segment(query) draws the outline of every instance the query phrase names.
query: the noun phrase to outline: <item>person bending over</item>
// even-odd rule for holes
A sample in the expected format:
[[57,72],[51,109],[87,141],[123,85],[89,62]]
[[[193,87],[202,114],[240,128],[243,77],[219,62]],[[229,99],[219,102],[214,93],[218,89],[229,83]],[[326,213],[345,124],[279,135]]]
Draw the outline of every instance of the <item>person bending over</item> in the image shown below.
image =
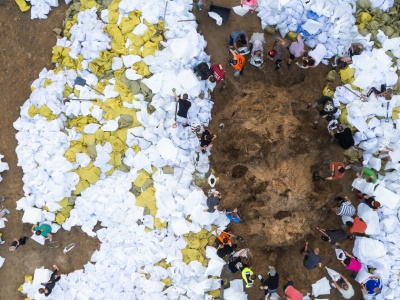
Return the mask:
[[53,265],[54,270],[51,276],[49,281],[41,284],[46,287],[42,288],[40,288],[39,291],[40,294],[44,294],[46,297],[50,295],[56,284],[61,278],[61,275],[57,275],[57,273],[59,269],[56,265]]

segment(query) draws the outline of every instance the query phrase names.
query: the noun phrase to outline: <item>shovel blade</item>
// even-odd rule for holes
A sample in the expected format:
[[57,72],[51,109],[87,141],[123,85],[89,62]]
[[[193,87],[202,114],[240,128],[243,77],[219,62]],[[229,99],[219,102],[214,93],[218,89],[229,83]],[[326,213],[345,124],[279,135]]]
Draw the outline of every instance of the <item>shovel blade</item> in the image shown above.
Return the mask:
[[86,80],[82,79],[84,78],[78,77],[75,79],[75,85],[84,86],[86,85]]

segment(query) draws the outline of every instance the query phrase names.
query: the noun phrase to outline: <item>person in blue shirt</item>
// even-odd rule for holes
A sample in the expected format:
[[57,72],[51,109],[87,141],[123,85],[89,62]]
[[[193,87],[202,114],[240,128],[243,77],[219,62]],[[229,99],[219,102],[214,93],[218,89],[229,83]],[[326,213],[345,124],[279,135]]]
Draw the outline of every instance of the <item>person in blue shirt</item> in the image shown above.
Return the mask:
[[370,279],[366,282],[361,284],[364,294],[369,295],[376,296],[379,294],[381,294],[382,285],[382,281],[380,280],[380,276],[371,276],[369,277]]
[[227,218],[232,222],[233,222],[237,223],[241,221],[240,216],[240,215],[237,208],[233,209],[235,210],[227,209],[225,213]]

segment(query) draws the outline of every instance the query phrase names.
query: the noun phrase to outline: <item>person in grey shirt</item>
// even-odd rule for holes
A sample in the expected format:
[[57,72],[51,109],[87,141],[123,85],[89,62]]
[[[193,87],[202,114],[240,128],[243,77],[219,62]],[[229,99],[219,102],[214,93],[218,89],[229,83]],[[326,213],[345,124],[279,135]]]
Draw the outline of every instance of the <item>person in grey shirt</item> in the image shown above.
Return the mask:
[[239,31],[235,31],[230,34],[229,44],[229,48],[237,51],[238,49],[237,44],[238,42],[242,44],[248,48],[249,50],[249,42],[248,37],[245,31],[241,30],[237,30]]
[[222,211],[225,209],[220,205],[219,204],[220,200],[222,197],[220,193],[218,192],[214,192],[208,197],[206,203],[208,207],[209,208],[202,210],[205,212],[213,213],[215,210]]

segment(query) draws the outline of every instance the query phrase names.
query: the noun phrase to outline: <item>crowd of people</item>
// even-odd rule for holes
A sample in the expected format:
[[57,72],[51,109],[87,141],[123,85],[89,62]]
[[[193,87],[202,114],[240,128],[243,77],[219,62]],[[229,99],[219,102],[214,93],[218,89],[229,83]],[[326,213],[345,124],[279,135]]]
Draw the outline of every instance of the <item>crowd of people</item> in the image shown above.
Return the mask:
[[[296,40],[287,46],[285,40],[277,36],[273,48],[265,50],[265,39],[263,34],[254,32],[250,39],[245,30],[236,30],[229,35],[228,50],[230,57],[227,65],[233,68],[234,76],[240,76],[244,74],[244,68],[246,60],[245,55],[250,54],[249,62],[256,68],[269,61],[274,63],[276,72],[280,70],[285,60],[289,71],[293,61],[298,60],[295,64],[302,68],[315,68],[321,63],[327,51],[323,44],[318,44],[313,50],[305,50],[302,34],[298,34]],[[245,287],[250,288],[254,287],[257,276],[261,283],[260,289],[264,291],[266,300],[270,299],[273,294],[277,293],[279,284],[279,275],[274,266],[270,266],[266,276],[260,275],[256,276],[252,269],[252,254],[248,248],[238,249],[237,239],[242,237],[236,237],[230,230],[216,232],[217,240],[217,255],[227,261],[227,268],[232,273],[241,272]],[[342,218],[343,224],[340,229],[330,229],[316,228],[322,233],[321,240],[330,244],[342,253],[337,260],[350,271],[353,278],[362,268],[369,270],[356,257],[341,249],[340,242],[346,240],[354,241],[355,235],[364,235],[368,224],[357,215],[357,211],[348,196],[335,198],[336,204],[332,211]],[[318,112],[314,121],[315,125],[324,118],[328,123],[328,132],[333,143],[336,139],[341,148],[357,151],[351,131],[345,124],[340,124],[337,118],[337,109],[331,97],[323,96],[313,106],[310,102],[306,109],[315,108]],[[377,177],[373,170],[366,167],[351,165],[346,165],[342,162],[326,162],[329,174],[316,176],[323,181],[331,180],[338,180],[344,177],[347,170],[355,171],[357,177],[363,178],[370,183],[376,183]],[[225,71],[221,64],[209,64],[202,62],[193,69],[199,79],[225,84]],[[218,191],[212,191],[207,199],[207,208],[203,211],[211,213],[218,211],[225,214],[231,222],[240,222],[241,218],[237,208],[227,209],[221,205],[222,196]],[[323,260],[318,247],[310,247],[307,242],[300,252],[303,258],[304,269],[311,270],[322,266]],[[331,286],[339,291],[344,299],[351,299],[355,293],[354,288],[346,276],[340,274]],[[379,277],[370,275],[366,280],[359,283],[364,294],[373,296],[381,293],[382,283]],[[335,58],[333,66],[339,64],[341,68],[352,63],[352,57],[361,53],[364,47],[360,44],[354,43],[349,46],[348,53],[342,57]],[[303,294],[295,288],[289,273],[284,273],[285,283],[283,289],[286,299],[298,300],[303,298]],[[212,147],[212,142],[217,136],[206,129],[201,135],[200,144],[200,151],[204,152]],[[373,196],[359,193],[357,197],[359,202],[364,204],[373,210],[379,209],[381,205]],[[391,96],[383,85],[380,90],[372,87],[369,94],[374,93],[387,99]],[[185,108],[191,108],[182,104],[183,108],[178,110],[178,116],[186,118]],[[177,98],[180,106],[185,100],[185,94]],[[186,119],[181,121],[178,117],[177,121],[185,125]]]

